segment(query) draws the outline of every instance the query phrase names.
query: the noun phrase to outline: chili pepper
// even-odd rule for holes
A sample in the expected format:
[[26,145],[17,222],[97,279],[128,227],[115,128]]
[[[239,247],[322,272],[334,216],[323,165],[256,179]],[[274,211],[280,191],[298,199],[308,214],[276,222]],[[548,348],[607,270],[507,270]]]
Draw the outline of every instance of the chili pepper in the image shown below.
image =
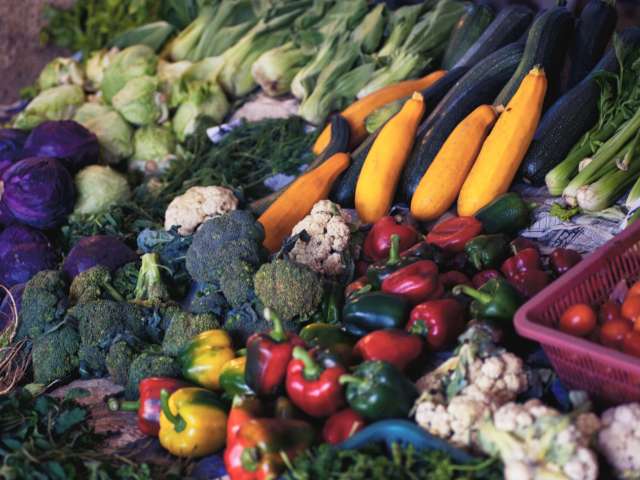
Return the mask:
[[232,342],[230,336],[225,330],[217,329],[213,329],[201,333],[192,339],[180,354],[179,359],[182,370],[182,374],[184,378],[203,387],[216,390],[220,388],[219,378],[223,367],[227,362],[235,357],[235,353],[232,347]]
[[343,375],[340,379],[340,383],[346,385],[346,397],[349,404],[352,409],[367,419],[376,420],[388,418],[407,417],[418,395],[415,385],[409,380],[395,366],[383,361],[368,361],[359,365],[354,371],[352,375]]
[[343,310],[343,323],[347,332],[356,336],[363,336],[367,333],[376,330],[387,328],[403,328],[407,321],[410,310],[410,303],[404,298],[382,292],[370,292],[361,295],[347,303]]
[[254,393],[245,381],[246,356],[242,356],[233,359],[225,363],[222,368],[219,378],[219,383],[224,392],[231,397],[238,395],[251,395]]
[[273,323],[274,327],[270,332],[252,335],[247,341],[247,360],[245,372],[245,379],[248,386],[258,395],[275,395],[283,383],[286,375],[287,366],[291,358],[292,351],[295,345],[303,346],[304,342],[296,335],[290,332],[285,332],[281,321],[273,311],[267,308],[263,311],[265,319]]
[[518,237],[510,242],[510,249],[514,254],[518,253],[523,250],[531,248],[537,251],[539,246],[534,242],[528,239],[522,237]]
[[354,348],[355,353],[366,361],[375,360],[381,360],[389,363],[393,365],[398,369],[403,370],[421,355],[423,348],[423,342],[420,337],[399,329],[385,329],[375,331],[368,334],[360,339]]
[[396,234],[399,238],[399,251],[406,250],[417,242],[419,238],[419,234],[414,227],[408,224],[400,222],[398,217],[390,216],[386,216],[375,222],[365,239],[363,248],[365,257],[374,261],[384,260],[388,257],[391,246],[391,236]]
[[497,278],[490,280],[477,290],[465,285],[460,285],[454,288],[453,293],[457,295],[462,293],[474,299],[470,310],[473,318],[500,320],[501,321],[511,321],[515,313],[522,303],[521,297],[518,291],[505,280]]
[[365,425],[364,419],[356,412],[350,408],[346,408],[331,415],[326,421],[322,431],[322,437],[324,442],[335,445],[342,442],[362,429]]
[[416,261],[415,259],[408,257],[401,257],[399,254],[399,237],[396,235],[392,235],[392,245],[390,250],[388,260],[377,262],[369,267],[367,271],[367,279],[373,289],[379,289],[384,279],[397,270]]
[[438,268],[436,264],[429,260],[419,260],[414,263],[400,268],[386,277],[381,285],[381,290],[384,292],[397,295],[402,297],[414,304],[431,299],[438,298],[445,292],[438,278]]
[[465,328],[465,308],[459,302],[454,299],[447,298],[425,302],[415,306],[411,312],[409,321],[406,327],[406,331],[418,335],[423,336],[426,340],[427,348],[431,351],[439,351],[452,344]]
[[180,389],[171,394],[166,390],[161,390],[161,408],[159,438],[161,445],[171,453],[177,456],[186,457],[197,457],[211,454],[221,449],[225,444],[225,437],[227,418],[224,405],[213,392],[202,388],[189,387]]
[[249,420],[242,425],[233,439],[227,447],[224,454],[224,461],[227,472],[232,480],[274,480],[279,477],[285,468],[285,456],[290,461],[310,447],[314,439],[314,431],[310,424],[301,420],[287,419],[257,418]]
[[292,403],[309,415],[315,417],[325,417],[331,415],[344,405],[343,389],[339,382],[340,376],[346,372],[344,368],[338,365],[323,369],[303,347],[295,347],[292,354],[293,358],[288,365],[286,380],[286,391]]
[[344,299],[343,287],[337,282],[332,281],[325,285],[325,290],[323,299],[320,307],[317,312],[313,315],[313,321],[318,322],[334,324],[339,324],[341,319],[340,315]]
[[459,284],[464,284],[471,285],[471,282],[467,276],[463,273],[458,271],[453,270],[451,271],[442,273],[439,277],[440,281],[444,288],[450,289]]
[[480,235],[474,238],[465,244],[464,250],[468,258],[477,270],[482,270],[487,268],[499,266],[509,255],[509,246],[507,237],[502,234],[497,234],[493,235]]
[[462,252],[466,243],[478,235],[482,230],[482,223],[473,217],[453,217],[439,223],[430,231],[426,237],[426,241],[450,252]]
[[362,289],[369,285],[366,275],[358,278],[346,286],[344,292],[344,297],[348,299],[350,297]]
[[349,334],[339,326],[320,323],[313,323],[304,327],[299,334],[301,339],[310,347],[315,347],[327,350],[337,356],[340,362],[344,365],[350,365],[353,360],[352,350],[356,340],[353,336]]
[[170,394],[181,388],[189,387],[191,385],[183,381],[167,377],[149,377],[139,381],[139,399],[135,401],[126,401],[111,397],[108,401],[108,408],[112,411],[137,411],[138,428],[144,434],[148,436],[158,436],[160,426],[159,422],[161,409],[160,402],[160,391],[167,390]]
[[550,279],[546,272],[539,270],[529,270],[517,273],[510,278],[509,281],[520,293],[524,298],[531,298],[548,285],[550,281]]
[[516,274],[532,270],[541,270],[540,259],[540,254],[535,248],[527,248],[517,252],[516,254],[504,261],[501,267],[501,271],[507,279],[513,278]]
[[493,269],[484,270],[475,274],[472,278],[471,283],[475,288],[479,288],[483,285],[488,281],[494,278],[501,278],[502,276],[500,272]]
[[556,274],[561,275],[565,273],[582,260],[582,256],[577,251],[563,248],[556,248],[550,255],[550,261],[552,268]]

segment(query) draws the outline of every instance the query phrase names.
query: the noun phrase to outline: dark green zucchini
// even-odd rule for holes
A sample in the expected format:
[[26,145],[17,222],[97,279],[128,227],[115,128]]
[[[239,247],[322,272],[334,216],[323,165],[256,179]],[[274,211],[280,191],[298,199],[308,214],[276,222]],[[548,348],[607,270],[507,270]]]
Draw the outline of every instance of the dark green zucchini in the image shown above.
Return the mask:
[[565,57],[568,50],[573,28],[573,16],[565,6],[557,6],[545,11],[534,20],[529,30],[523,55],[520,63],[515,73],[499,94],[495,101],[495,105],[506,105],[513,96],[524,78],[534,66],[543,66],[547,79],[547,91],[545,99],[545,106],[550,105],[557,98],[560,87],[561,76]]
[[608,44],[615,29],[617,21],[617,12],[614,0],[589,0],[583,9],[578,20],[578,25],[575,32],[571,55],[571,64],[568,87],[572,87],[582,80],[593,68],[601,58]]
[[[340,175],[334,184],[330,196],[332,200],[347,208],[354,207],[355,188],[366,157],[380,129],[375,132],[368,136],[352,154],[351,163],[347,170]],[[465,67],[458,67],[451,70],[443,77],[430,87],[422,91],[424,103],[428,112],[441,101],[452,87],[469,69]]]
[[529,26],[533,18],[533,11],[524,5],[512,5],[506,7],[498,13],[496,17],[477,40],[465,53],[454,66],[465,66],[472,67],[499,49],[519,39]]
[[[619,67],[614,49],[610,48],[600,61],[584,79],[555,102],[542,118],[530,147],[520,169],[520,175],[526,182],[536,185],[543,185],[546,174],[565,158],[568,153],[585,132],[594,126],[598,118],[598,107],[600,95],[600,89],[595,78],[597,73],[602,71],[617,72]],[[619,36],[623,45],[636,47],[640,46],[640,28],[634,27],[626,30]]]
[[487,28],[494,18],[494,11],[488,4],[472,4],[464,15],[460,19],[454,27],[451,35],[440,67],[449,71],[458,61],[473,45]]
[[413,151],[408,160],[402,175],[399,191],[399,198],[404,201],[409,202],[422,177],[451,132],[469,113],[482,104],[491,104],[497,95],[515,71],[521,59],[523,52],[523,44],[518,42],[503,47],[472,68],[459,80],[420,126]]

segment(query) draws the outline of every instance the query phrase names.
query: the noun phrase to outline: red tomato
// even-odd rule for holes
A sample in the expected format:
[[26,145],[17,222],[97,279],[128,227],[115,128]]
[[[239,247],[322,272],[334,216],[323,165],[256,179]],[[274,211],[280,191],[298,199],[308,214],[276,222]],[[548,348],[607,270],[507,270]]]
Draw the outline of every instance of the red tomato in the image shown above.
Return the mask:
[[621,312],[622,316],[634,322],[636,319],[640,318],[640,295],[628,295],[623,303],[621,308]]
[[624,339],[622,345],[623,351],[628,354],[638,357],[640,357],[640,332],[636,331],[628,332]]
[[561,331],[577,336],[586,336],[590,334],[596,325],[596,315],[593,309],[588,304],[575,304],[566,310],[561,317],[559,326]]
[[630,288],[627,295],[630,296],[636,295],[640,295],[640,281],[638,281],[634,283]]
[[599,314],[599,319],[601,323],[605,323],[611,320],[618,319],[622,317],[620,304],[612,300],[609,300],[600,307]]
[[482,225],[478,220],[473,217],[453,217],[439,223],[430,231],[426,237],[426,241],[448,251],[455,252],[462,252],[466,243],[482,232]]
[[628,320],[621,318],[615,318],[603,324],[600,329],[600,342],[604,345],[611,348],[620,349],[622,346],[622,342],[627,334],[633,330],[631,324]]

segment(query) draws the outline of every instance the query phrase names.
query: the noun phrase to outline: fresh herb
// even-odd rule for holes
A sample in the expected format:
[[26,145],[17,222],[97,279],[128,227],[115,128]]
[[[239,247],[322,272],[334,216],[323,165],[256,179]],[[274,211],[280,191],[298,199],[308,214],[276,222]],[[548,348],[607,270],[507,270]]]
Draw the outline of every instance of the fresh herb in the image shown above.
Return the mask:
[[457,464],[445,453],[438,451],[417,451],[412,445],[404,446],[393,444],[389,454],[381,446],[373,446],[358,450],[338,450],[327,444],[323,444],[300,455],[289,466],[283,478],[287,480],[308,480],[320,478],[327,480],[355,479],[378,480],[494,480],[503,479],[502,465],[493,458],[468,464]]
[[549,214],[565,222],[570,220],[574,216],[580,213],[581,209],[577,205],[576,207],[564,206],[558,202],[554,202],[550,209]]

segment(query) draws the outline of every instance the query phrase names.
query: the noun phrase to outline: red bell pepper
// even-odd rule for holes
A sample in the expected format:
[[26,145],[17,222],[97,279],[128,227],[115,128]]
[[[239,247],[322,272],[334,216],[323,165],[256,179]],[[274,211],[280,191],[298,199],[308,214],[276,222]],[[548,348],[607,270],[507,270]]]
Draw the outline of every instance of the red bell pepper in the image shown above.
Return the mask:
[[419,241],[419,234],[413,226],[402,222],[399,217],[389,216],[383,217],[374,224],[364,241],[364,254],[367,259],[374,261],[384,260],[388,257],[391,244],[391,235],[397,234],[400,239],[400,251],[404,251]]
[[550,261],[552,269],[554,270],[556,274],[561,275],[565,273],[582,260],[582,255],[573,249],[557,248],[550,255]]
[[317,363],[307,351],[300,347],[294,347],[293,352],[293,359],[289,362],[286,379],[286,391],[293,404],[309,415],[315,417],[325,417],[334,413],[343,406],[345,401],[342,387],[339,381],[340,376],[347,372],[341,365],[335,365],[324,369]]
[[473,217],[452,217],[437,224],[427,235],[426,240],[428,243],[433,244],[445,250],[453,252],[462,252],[466,243],[479,234],[482,230],[482,223]]
[[329,417],[326,421],[322,431],[322,437],[324,442],[334,445],[344,441],[363,428],[365,423],[364,419],[356,412],[350,408],[346,408],[335,413]]
[[519,237],[510,242],[511,251],[515,254],[525,249],[532,248],[537,251],[539,246],[534,242],[528,239],[521,237]]
[[368,285],[369,285],[368,279],[366,275],[358,278],[352,282],[348,284],[345,288],[344,295],[345,298],[348,298]]
[[505,276],[509,280],[517,274],[520,273],[532,270],[541,270],[540,255],[536,248],[527,248],[519,251],[513,256],[504,261],[501,267],[501,271]]
[[384,329],[374,331],[361,338],[356,344],[354,348],[354,352],[366,361],[380,360],[391,364],[401,370],[403,370],[421,355],[423,348],[423,341],[419,336],[397,329]]
[[455,341],[465,328],[465,309],[458,301],[448,298],[424,302],[414,307],[410,315],[409,323],[406,326],[406,330],[411,333],[423,336],[426,340],[427,348],[431,351],[438,351],[442,350]]
[[265,309],[264,315],[267,320],[273,322],[274,328],[268,333],[253,334],[247,341],[247,358],[245,370],[245,379],[248,386],[258,395],[274,395],[282,385],[285,379],[288,364],[295,346],[304,346],[304,342],[296,335],[289,332],[285,332],[281,320],[269,309]]
[[161,390],[167,390],[170,394],[181,388],[192,386],[189,383],[169,377],[150,377],[144,379],[139,382],[139,399],[136,401],[121,401],[113,397],[108,400],[108,408],[112,411],[137,411],[137,420],[139,429],[144,435],[157,437],[159,432],[159,422],[161,409],[160,394]]
[[487,269],[489,270],[484,270],[474,275],[471,281],[474,288],[478,289],[488,281],[494,278],[498,278],[502,276],[501,273],[494,269]]
[[445,289],[450,289],[460,284],[471,285],[471,282],[468,277],[463,273],[455,270],[444,272],[445,273],[440,274],[440,281]]
[[227,419],[226,435],[227,439],[226,442],[227,446],[232,444],[236,437],[242,425],[253,419],[257,418],[262,412],[262,404],[256,397],[246,396],[237,396],[233,398],[231,407]]
[[436,264],[429,260],[421,260],[400,268],[389,275],[382,281],[381,290],[386,293],[395,294],[402,297],[415,304],[431,299],[439,298],[443,293],[443,288],[438,277],[438,268]]

